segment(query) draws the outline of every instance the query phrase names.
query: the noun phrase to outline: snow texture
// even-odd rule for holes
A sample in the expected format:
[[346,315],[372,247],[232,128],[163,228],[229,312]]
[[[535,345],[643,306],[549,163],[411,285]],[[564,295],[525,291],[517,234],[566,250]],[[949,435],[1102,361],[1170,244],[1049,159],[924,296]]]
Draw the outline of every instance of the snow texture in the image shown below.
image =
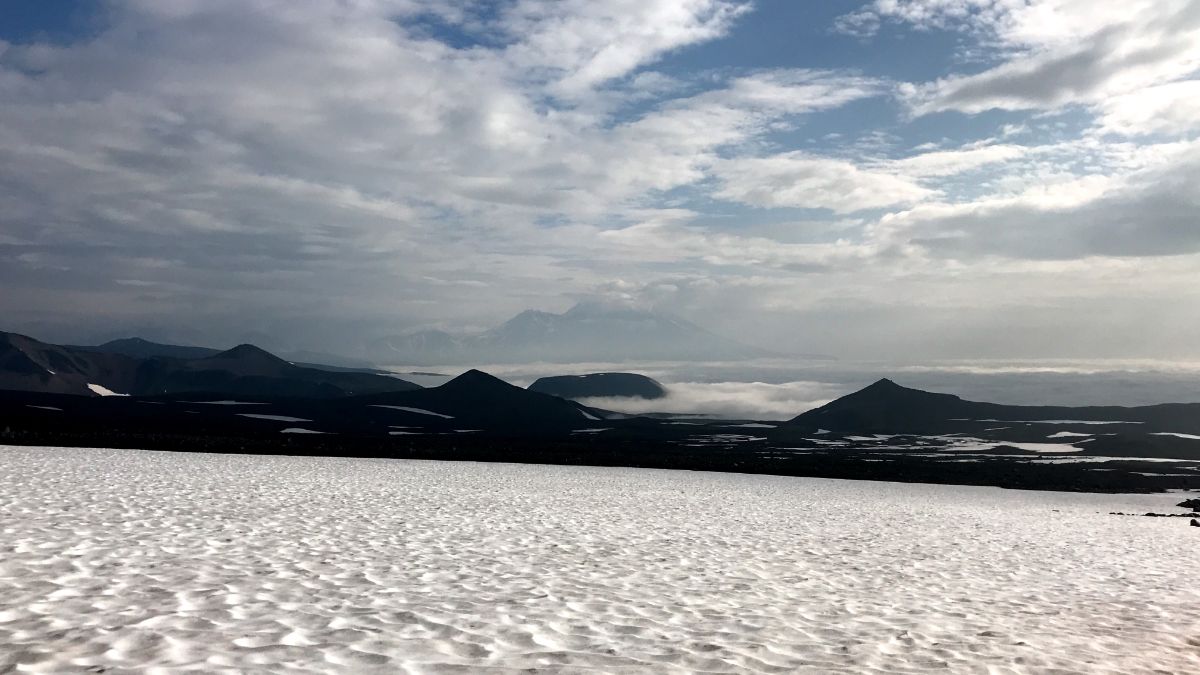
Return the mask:
[[922,673],[932,671],[1014,673],[1200,673],[1200,592],[1188,557],[1200,541],[1182,519],[1115,516],[1107,512],[1171,511],[1179,495],[1096,495],[654,470],[0,446],[0,672],[345,672],[633,672]]

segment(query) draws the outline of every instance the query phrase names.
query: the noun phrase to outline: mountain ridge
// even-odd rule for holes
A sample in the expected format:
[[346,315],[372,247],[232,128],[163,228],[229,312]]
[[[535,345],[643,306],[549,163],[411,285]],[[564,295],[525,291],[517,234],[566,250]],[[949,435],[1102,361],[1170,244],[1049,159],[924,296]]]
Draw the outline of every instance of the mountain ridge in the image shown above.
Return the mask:
[[[215,356],[225,350],[208,347],[162,343],[149,340],[136,336],[111,340],[98,345],[62,345],[67,348],[78,351],[118,354],[138,358],[172,358],[188,360]],[[388,374],[372,367],[366,362],[336,355],[313,352],[300,351],[277,354],[277,356],[297,366],[335,372],[361,372],[379,374]]]
[[204,358],[218,353],[222,350],[206,347],[160,343],[135,336],[114,339],[95,346],[75,345],[65,345],[69,348],[82,351],[90,351],[117,354],[138,358],[147,358],[162,357],[186,359]]
[[1144,406],[1047,406],[1009,405],[965,400],[953,394],[929,392],[902,386],[887,378],[883,378],[864,388],[797,416],[786,422],[786,426],[862,433],[938,433],[946,430],[947,423],[987,422],[1036,422],[1049,423],[1061,420],[1075,420],[1087,423],[1117,422],[1142,425],[1164,432],[1200,432],[1200,403],[1167,403]]
[[440,386],[411,391],[393,392],[344,399],[338,404],[346,406],[363,404],[392,409],[400,422],[410,421],[425,425],[430,423],[430,413],[444,420],[432,420],[445,428],[480,428],[537,435],[594,426],[606,412],[589,408],[572,401],[519,387],[483,371],[470,369]]
[[[254,345],[245,344],[223,351],[192,359],[157,356],[142,358],[92,349],[50,344],[20,334],[0,332],[0,389],[93,396],[99,392],[93,385],[118,394],[155,395],[168,393],[203,392],[224,395],[258,395],[330,398],[383,391],[418,389],[418,385],[390,376],[350,371],[326,370],[298,366]],[[162,346],[147,341],[127,342],[120,346],[141,348]]]

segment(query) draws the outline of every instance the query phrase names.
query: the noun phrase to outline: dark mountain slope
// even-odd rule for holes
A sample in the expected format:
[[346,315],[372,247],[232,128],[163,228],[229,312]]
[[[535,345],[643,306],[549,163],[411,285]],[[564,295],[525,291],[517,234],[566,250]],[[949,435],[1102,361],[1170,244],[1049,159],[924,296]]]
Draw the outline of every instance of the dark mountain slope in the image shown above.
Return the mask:
[[975,416],[974,406],[978,405],[948,394],[939,394],[903,387],[888,379],[882,379],[867,387],[792,419],[788,424],[808,426],[836,431],[873,431],[887,429],[897,431],[915,431],[945,420]]
[[115,392],[124,393],[137,386],[139,360],[117,354],[99,354],[77,351],[70,348],[44,343],[30,337],[12,333],[0,333],[0,388],[6,389],[96,396],[87,384],[98,384]]
[[333,398],[391,391],[407,391],[421,388],[417,385],[396,378],[365,373],[328,371],[297,366],[252,345],[244,344],[205,358],[182,361],[158,359],[147,362],[147,367],[155,373],[137,393],[156,394],[190,392],[219,392],[230,395],[311,398]]
[[279,377],[288,375],[297,367],[287,361],[251,344],[242,344],[204,358],[186,361],[186,368],[194,370],[231,370],[245,376]]
[[[393,406],[398,425],[404,425],[406,420],[425,426],[432,424],[462,429],[471,428],[514,431],[530,434],[537,434],[600,426],[599,411],[594,411],[574,402],[515,386],[482,371],[471,370],[440,386],[417,391],[399,392],[352,398],[338,403],[343,407],[352,405]],[[431,412],[437,415],[395,409],[402,407]]]
[[[155,358],[166,358],[186,360],[201,359],[219,354],[222,350],[205,347],[166,344],[153,342],[136,337],[113,340],[96,346],[80,346],[72,345],[67,348],[79,351],[118,354],[142,359]],[[372,367],[368,363],[344,358],[335,355],[304,351],[280,355],[284,360],[301,367],[338,372],[361,372],[377,374],[387,374]]]
[[788,421],[788,426],[813,430],[821,429],[854,433],[907,433],[936,434],[971,426],[992,425],[996,422],[1050,422],[1071,420],[1085,422],[1122,422],[1139,425],[1140,432],[1200,433],[1200,404],[1167,404],[1137,407],[1103,406],[1076,407],[1056,406],[1014,406],[968,401],[953,395],[927,392],[901,386],[886,378],[867,387]]
[[[156,395],[189,392],[202,392],[214,395],[325,398],[419,389],[418,385],[389,376],[347,371],[328,371],[294,365],[252,345],[243,345],[201,358],[185,359],[160,356],[141,358],[120,354],[46,344],[25,336],[0,332],[0,388],[5,389],[96,396],[88,384],[98,385],[119,394]],[[153,343],[133,344],[132,349],[157,350]]]
[[217,354],[220,350],[204,347],[177,345],[158,343],[135,337],[112,340],[97,346],[80,346],[72,345],[67,348],[79,351],[119,354],[140,359],[157,358],[168,358],[189,360],[208,357]]
[[529,386],[529,390],[569,399],[592,397],[623,397],[649,399],[657,399],[666,396],[666,389],[658,382],[644,375],[633,373],[594,373],[583,375],[553,376],[540,378]]

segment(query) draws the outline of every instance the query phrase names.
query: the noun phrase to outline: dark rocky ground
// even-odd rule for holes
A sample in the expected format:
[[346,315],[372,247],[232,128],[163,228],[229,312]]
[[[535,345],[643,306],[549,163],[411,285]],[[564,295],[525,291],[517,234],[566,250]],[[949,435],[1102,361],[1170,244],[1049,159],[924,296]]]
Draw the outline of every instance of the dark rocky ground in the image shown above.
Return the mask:
[[[919,452],[848,446],[834,448],[775,443],[763,435],[725,442],[730,429],[721,427],[674,426],[651,420],[605,421],[605,432],[518,433],[511,430],[463,432],[443,429],[410,429],[394,437],[369,428],[358,434],[347,419],[336,434],[281,434],[281,428],[319,425],[247,418],[233,414],[228,407],[130,400],[86,399],[109,409],[88,415],[15,406],[11,396],[0,396],[0,444],[132,448],[189,452],[383,457],[413,459],[641,467],[869,480],[999,486],[1008,488],[1102,492],[1150,492],[1174,489],[1200,489],[1199,465],[1186,462],[1149,462],[1128,457],[1081,463],[1043,463],[1044,456],[1016,452],[972,455],[941,453],[923,445]],[[60,400],[39,400],[37,404],[67,406]],[[135,410],[138,415],[111,414],[117,410]],[[301,413],[272,407],[271,413]]]
[[1146,408],[1037,408],[983,404],[904,388],[885,381],[788,422],[628,416],[586,407],[572,401],[520,388],[478,371],[470,371],[440,387],[321,399],[231,395],[229,391],[126,397],[95,397],[30,391],[0,391],[0,444],[83,446],[231,453],[313,455],[643,467],[853,479],[999,486],[1009,488],[1106,492],[1200,490],[1200,441],[1190,434],[1200,429],[1195,406],[1154,406]]

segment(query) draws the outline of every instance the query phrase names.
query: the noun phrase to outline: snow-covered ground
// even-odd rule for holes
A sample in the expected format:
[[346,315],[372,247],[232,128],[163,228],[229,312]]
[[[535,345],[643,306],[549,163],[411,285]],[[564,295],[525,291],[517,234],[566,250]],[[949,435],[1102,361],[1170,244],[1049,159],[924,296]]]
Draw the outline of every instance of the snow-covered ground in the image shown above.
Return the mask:
[[667,471],[381,460],[190,454],[120,450],[0,447],[0,671],[113,673],[157,667],[208,672],[506,672],[530,668],[561,672],[922,672],[947,668],[960,672],[1200,672],[1200,587],[1194,580],[1200,533],[1183,519],[1107,516],[1108,511],[1173,511],[1180,495],[1090,495]]

